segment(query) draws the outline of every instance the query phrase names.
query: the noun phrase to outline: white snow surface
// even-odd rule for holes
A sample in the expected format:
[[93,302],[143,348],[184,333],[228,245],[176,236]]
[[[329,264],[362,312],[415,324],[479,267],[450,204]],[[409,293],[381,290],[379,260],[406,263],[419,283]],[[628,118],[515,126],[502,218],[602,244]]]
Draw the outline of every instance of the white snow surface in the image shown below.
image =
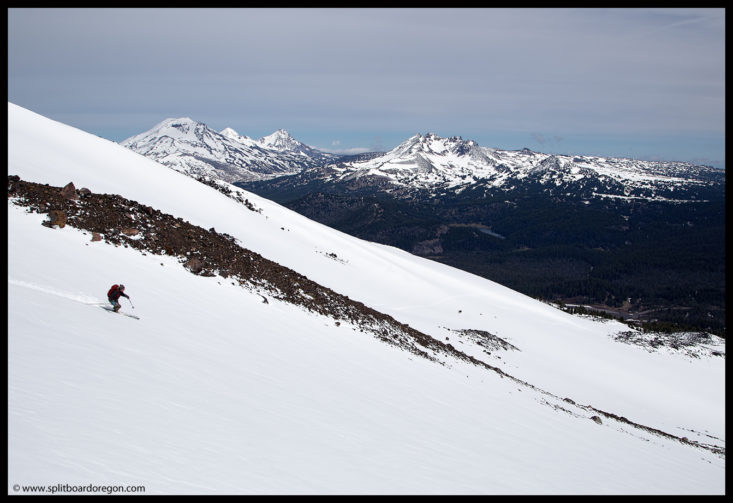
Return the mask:
[[[483,368],[452,359],[437,364],[381,342],[371,334],[274,299],[265,304],[260,296],[219,277],[200,277],[187,272],[174,257],[152,255],[90,239],[90,234],[70,227],[51,229],[40,225],[45,217],[8,204],[8,493],[19,494],[13,486],[68,484],[145,485],[145,494],[724,494],[725,456],[602,417],[602,425],[590,420],[592,407],[669,434],[720,447],[725,447],[724,357],[692,358],[664,349],[655,352],[614,341],[613,335],[629,327],[573,316],[477,276],[385,246],[359,240],[309,220],[266,199],[240,190],[262,212],[255,212],[210,187],[121,146],[8,103],[8,173],[29,181],[117,194],[239,239],[241,245],[384,313],[534,386],[528,387]],[[518,349],[487,353],[457,331],[467,329],[490,332]],[[122,299],[123,311],[140,316],[139,321],[100,309],[112,283],[125,283],[132,302]]]

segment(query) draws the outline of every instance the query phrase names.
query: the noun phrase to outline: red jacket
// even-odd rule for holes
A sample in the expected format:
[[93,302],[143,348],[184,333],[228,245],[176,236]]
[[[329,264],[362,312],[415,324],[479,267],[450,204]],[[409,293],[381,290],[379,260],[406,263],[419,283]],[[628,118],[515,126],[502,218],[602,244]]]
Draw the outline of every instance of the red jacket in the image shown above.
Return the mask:
[[118,288],[114,288],[113,290],[112,288],[108,294],[108,299],[111,300],[117,300],[121,296],[127,297],[129,300],[129,296],[127,295]]

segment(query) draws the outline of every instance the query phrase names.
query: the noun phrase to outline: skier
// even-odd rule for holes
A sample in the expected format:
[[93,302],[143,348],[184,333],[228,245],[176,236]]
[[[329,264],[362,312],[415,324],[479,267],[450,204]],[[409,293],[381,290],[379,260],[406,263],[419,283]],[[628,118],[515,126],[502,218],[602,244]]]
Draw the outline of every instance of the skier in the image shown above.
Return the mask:
[[108,293],[108,301],[112,304],[114,312],[116,313],[122,308],[118,300],[121,295],[129,299],[131,298],[125,293],[124,294],[125,286],[121,284],[119,285],[113,285],[110,289]]

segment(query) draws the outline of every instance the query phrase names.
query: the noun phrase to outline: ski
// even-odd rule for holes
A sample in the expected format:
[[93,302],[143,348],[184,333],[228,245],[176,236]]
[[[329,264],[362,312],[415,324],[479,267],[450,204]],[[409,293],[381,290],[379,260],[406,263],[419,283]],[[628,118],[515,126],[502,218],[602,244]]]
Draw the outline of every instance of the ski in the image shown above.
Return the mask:
[[122,315],[139,320],[140,319],[138,316],[131,314],[123,312],[119,312],[119,311],[115,313],[114,309],[109,306],[103,305],[101,305],[102,309],[114,314],[118,314]]

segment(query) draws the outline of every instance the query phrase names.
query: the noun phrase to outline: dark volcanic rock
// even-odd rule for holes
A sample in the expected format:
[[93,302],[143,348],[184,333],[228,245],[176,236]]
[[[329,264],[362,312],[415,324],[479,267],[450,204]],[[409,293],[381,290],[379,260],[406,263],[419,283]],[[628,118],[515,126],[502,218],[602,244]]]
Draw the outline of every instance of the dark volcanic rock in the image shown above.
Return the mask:
[[192,258],[187,261],[185,265],[192,273],[196,274],[200,274],[204,266],[203,262],[199,259],[195,258]]
[[65,227],[67,221],[67,217],[66,213],[62,210],[51,210],[48,214],[48,219],[47,226],[52,227],[57,226],[61,228]]
[[67,199],[72,199],[76,200],[79,196],[77,195],[75,187],[73,183],[74,182],[71,182],[65,186],[61,189],[61,196]]

